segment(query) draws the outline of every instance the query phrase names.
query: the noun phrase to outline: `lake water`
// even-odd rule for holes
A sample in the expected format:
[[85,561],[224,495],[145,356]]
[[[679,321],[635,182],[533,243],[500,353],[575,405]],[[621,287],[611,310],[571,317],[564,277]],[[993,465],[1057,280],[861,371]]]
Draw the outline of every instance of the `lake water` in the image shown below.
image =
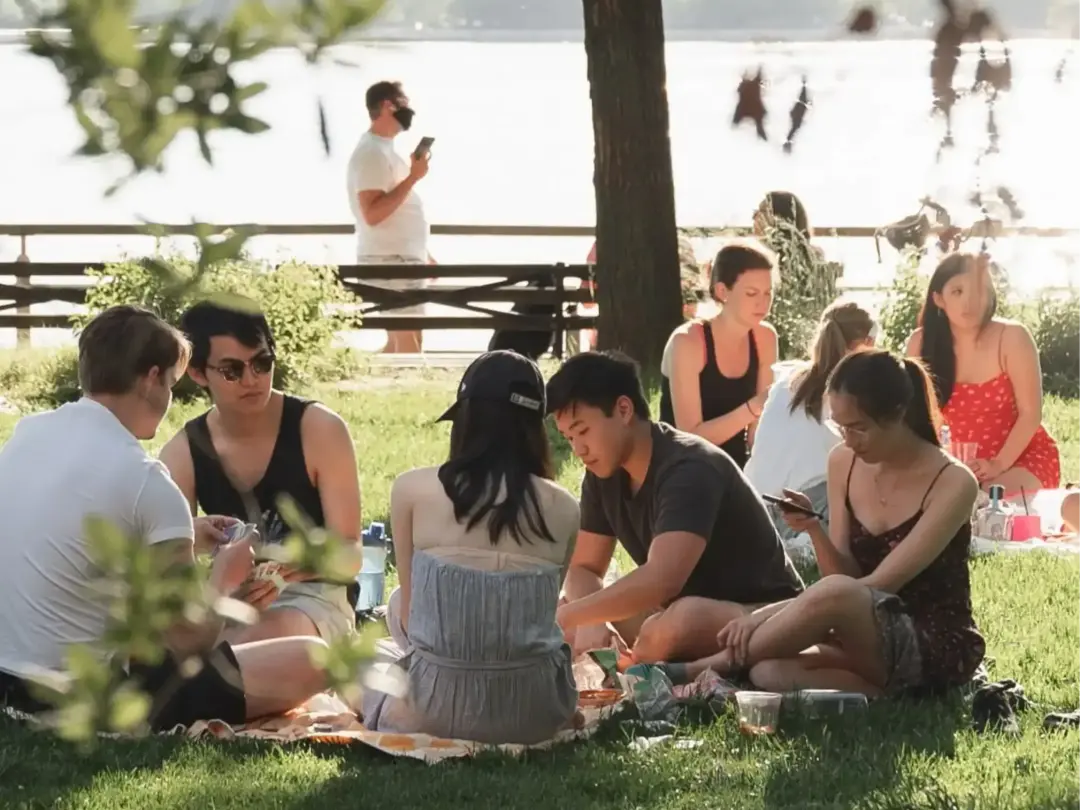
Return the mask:
[[[431,171],[420,187],[432,223],[591,225],[594,217],[592,125],[584,50],[580,43],[350,43],[333,54],[355,66],[330,65],[310,70],[294,52],[271,52],[246,68],[244,78],[269,82],[270,89],[248,108],[274,127],[258,137],[221,133],[214,135],[215,166],[204,164],[192,139],[182,138],[166,155],[166,174],[142,177],[108,200],[102,192],[125,171],[122,162],[70,157],[82,139],[54,67],[12,45],[0,46],[0,223],[103,223],[211,221],[277,223],[348,223],[343,166],[367,119],[362,97],[368,84],[387,77],[402,80],[418,113],[412,131],[401,137],[403,151],[425,134],[437,137]],[[969,223],[977,214],[965,203],[975,185],[974,157],[985,141],[983,103],[976,98],[960,103],[955,120],[956,148],[934,161],[944,123],[930,116],[929,42],[753,44],[682,42],[668,44],[667,68],[677,212],[680,225],[745,224],[764,191],[780,187],[798,192],[818,226],[879,225],[913,212],[919,198],[929,193]],[[1080,124],[1080,64],[1072,62],[1063,83],[1054,83],[1054,70],[1071,43],[1058,40],[1013,42],[1014,91],[997,106],[1002,151],[985,168],[984,183],[1010,186],[1025,211],[1027,225],[1077,226],[1075,138]],[[592,240],[435,237],[432,249],[439,261],[581,261]],[[998,250],[1005,263],[1024,264],[1020,285],[1060,284],[1075,275],[1076,239],[1016,240]],[[31,239],[30,256],[37,260],[92,260],[148,251],[149,239],[81,238]],[[733,130],[730,123],[739,76],[760,64],[768,77],[769,143],[759,142],[750,128]],[[257,241],[256,252],[269,258],[288,254],[315,261],[349,261],[353,254],[352,237],[266,238]],[[848,244],[822,239],[825,251],[846,261],[849,283],[871,284],[892,270],[877,264],[870,239]],[[814,103],[791,156],[780,151],[803,74],[807,76]],[[328,110],[333,153],[324,156],[318,134],[316,103],[321,96]],[[17,239],[0,237],[0,261],[12,261],[20,252]],[[972,53],[960,70],[969,87],[976,60]]]

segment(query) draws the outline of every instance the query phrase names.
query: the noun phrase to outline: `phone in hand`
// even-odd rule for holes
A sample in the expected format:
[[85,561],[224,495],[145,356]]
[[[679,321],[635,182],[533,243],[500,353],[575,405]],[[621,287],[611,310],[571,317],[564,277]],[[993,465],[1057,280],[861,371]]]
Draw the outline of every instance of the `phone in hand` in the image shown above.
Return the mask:
[[423,136],[412,154],[417,158],[426,157],[430,154],[431,148],[435,140],[435,137]]
[[226,538],[229,543],[254,535],[258,534],[257,525],[252,523],[237,522],[231,525],[223,532]]
[[782,511],[791,512],[795,512],[816,518],[823,521],[825,520],[824,516],[815,511],[786,498],[781,497],[768,494],[762,494],[763,500],[778,507]]

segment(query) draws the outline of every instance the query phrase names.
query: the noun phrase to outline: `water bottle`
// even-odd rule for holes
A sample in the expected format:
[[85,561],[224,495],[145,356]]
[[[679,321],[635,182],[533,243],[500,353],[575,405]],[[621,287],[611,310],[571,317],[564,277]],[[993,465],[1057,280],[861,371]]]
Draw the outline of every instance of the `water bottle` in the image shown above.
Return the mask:
[[361,571],[357,576],[357,582],[360,590],[356,606],[357,613],[367,611],[383,604],[385,585],[385,565],[389,541],[385,533],[385,525],[380,522],[372,522],[368,528],[362,532],[362,548],[363,558]]
[[943,450],[950,455],[952,454],[951,443],[951,431],[948,424],[943,424],[940,430],[940,443]]

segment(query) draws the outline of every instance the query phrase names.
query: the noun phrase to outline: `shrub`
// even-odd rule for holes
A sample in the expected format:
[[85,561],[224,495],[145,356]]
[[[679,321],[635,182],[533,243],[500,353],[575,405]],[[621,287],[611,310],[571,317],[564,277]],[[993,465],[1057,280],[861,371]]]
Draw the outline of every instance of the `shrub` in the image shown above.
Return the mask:
[[780,220],[767,227],[763,241],[777,256],[780,279],[779,287],[775,290],[769,321],[778,331],[778,359],[806,358],[811,341],[823,312],[838,297],[837,282],[843,271],[842,265],[826,261],[794,226],[784,220]]
[[1080,317],[1080,293],[1072,287],[1065,296],[1045,294],[1040,298],[1035,309],[1035,322],[1029,324],[1039,350],[1044,392],[1062,397],[1075,398],[1080,394]]
[[[185,307],[212,294],[234,294],[252,299],[261,306],[273,331],[278,351],[275,385],[282,386],[349,377],[358,370],[352,351],[333,347],[335,332],[356,326],[359,318],[342,305],[358,303],[359,299],[343,287],[333,268],[289,262],[276,267],[247,260],[222,262],[213,266],[205,275],[198,290],[176,296],[162,275],[137,259],[109,265],[89,274],[97,279],[86,295],[87,312],[76,319],[76,329],[81,328],[97,313],[110,306],[126,303],[143,305],[159,313],[166,320],[176,325]],[[176,258],[172,263],[180,273],[194,273],[193,262]],[[188,382],[176,390],[179,397],[195,394],[195,386]]]
[[77,350],[69,346],[56,350],[17,351],[6,356],[0,367],[0,390],[5,398],[21,409],[31,409],[56,407],[79,397]]
[[903,252],[901,256],[892,285],[880,310],[879,321],[881,333],[880,342],[882,347],[894,352],[903,353],[908,338],[917,326],[918,318],[926,293],[928,279],[919,272],[920,254],[916,249]]

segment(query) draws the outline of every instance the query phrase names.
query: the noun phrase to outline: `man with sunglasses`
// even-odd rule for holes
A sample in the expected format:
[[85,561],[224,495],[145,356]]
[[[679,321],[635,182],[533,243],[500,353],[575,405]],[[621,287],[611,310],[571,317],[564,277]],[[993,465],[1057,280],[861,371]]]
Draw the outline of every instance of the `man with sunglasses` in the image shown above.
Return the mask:
[[[275,390],[272,384],[275,360],[275,340],[264,316],[203,301],[190,308],[181,318],[181,327],[193,347],[187,375],[209,393],[214,407],[191,421],[163,448],[161,457],[195,513],[197,506],[209,514],[228,515],[256,525],[264,543],[282,542],[290,531],[278,509],[279,496],[289,495],[311,521],[354,543],[361,531],[360,491],[354,445],[344,420],[323,405]],[[344,585],[316,581],[302,571],[282,571],[286,587],[280,591],[271,580],[257,580],[242,597],[262,612],[259,624],[241,630],[235,640],[246,642],[272,638],[317,635],[328,641],[354,630],[355,616]]]

